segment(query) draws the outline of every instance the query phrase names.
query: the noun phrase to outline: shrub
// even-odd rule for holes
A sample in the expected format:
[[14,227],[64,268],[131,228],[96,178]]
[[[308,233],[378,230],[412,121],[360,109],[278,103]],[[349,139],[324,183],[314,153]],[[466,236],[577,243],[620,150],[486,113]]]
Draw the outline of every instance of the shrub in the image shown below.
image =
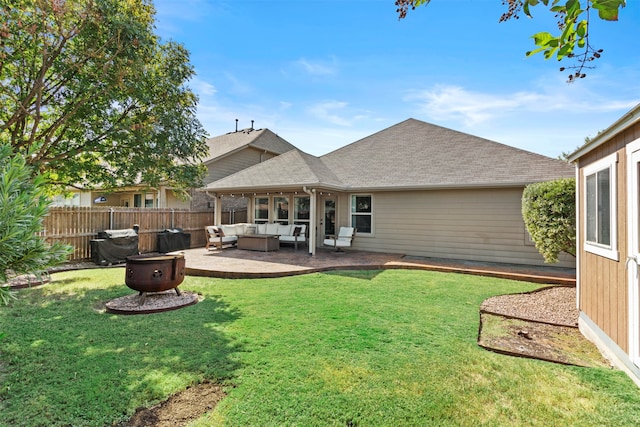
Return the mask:
[[522,199],[522,212],[525,225],[536,247],[543,257],[546,263],[552,263],[557,262],[559,253],[564,252],[576,257],[576,219],[575,196],[576,187],[574,178],[566,178],[556,180],[532,184],[525,188]]
[[7,282],[9,273],[18,274],[42,272],[48,267],[64,261],[71,249],[69,246],[58,243],[50,246],[40,237],[36,233],[41,230],[42,219],[46,215],[50,202],[45,192],[44,182],[39,176],[31,177],[32,170],[27,166],[24,158],[13,153],[9,144],[0,145],[0,302],[8,303],[9,291],[6,287],[1,286]]

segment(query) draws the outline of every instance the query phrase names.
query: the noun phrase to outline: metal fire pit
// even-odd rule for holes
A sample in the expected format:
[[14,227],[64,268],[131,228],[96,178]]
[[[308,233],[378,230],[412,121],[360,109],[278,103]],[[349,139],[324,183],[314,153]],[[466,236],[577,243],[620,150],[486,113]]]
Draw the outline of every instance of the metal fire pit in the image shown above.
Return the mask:
[[183,255],[172,255],[145,254],[126,257],[126,273],[125,282],[128,287],[139,292],[140,298],[140,305],[144,304],[145,298],[147,292],[162,292],[167,290],[174,289],[177,295],[181,295],[177,287],[183,282],[185,274],[185,260]]

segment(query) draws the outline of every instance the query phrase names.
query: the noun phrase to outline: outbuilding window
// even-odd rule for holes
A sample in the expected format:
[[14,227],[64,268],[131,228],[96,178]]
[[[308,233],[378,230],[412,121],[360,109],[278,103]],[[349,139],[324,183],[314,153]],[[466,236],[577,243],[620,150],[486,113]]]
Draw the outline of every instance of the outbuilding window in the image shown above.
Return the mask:
[[616,200],[616,174],[617,154],[615,153],[584,168],[584,182],[585,200],[584,204],[585,216],[585,250],[600,255],[616,260],[618,259],[617,243]]

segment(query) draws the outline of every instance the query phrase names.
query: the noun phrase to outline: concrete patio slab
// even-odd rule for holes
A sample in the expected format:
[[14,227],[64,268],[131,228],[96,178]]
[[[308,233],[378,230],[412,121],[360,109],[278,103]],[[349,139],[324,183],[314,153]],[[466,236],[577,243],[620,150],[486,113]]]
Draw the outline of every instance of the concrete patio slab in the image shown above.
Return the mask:
[[351,250],[340,253],[325,249],[318,249],[315,255],[311,256],[304,250],[295,251],[292,247],[281,247],[279,251],[267,252],[259,252],[230,248],[209,251],[203,248],[199,248],[180,251],[186,257],[186,275],[226,278],[263,278],[296,275],[324,271],[353,269],[416,269],[479,275],[546,284],[555,284],[575,287],[575,269],[477,262],[405,256],[401,254],[386,254]]

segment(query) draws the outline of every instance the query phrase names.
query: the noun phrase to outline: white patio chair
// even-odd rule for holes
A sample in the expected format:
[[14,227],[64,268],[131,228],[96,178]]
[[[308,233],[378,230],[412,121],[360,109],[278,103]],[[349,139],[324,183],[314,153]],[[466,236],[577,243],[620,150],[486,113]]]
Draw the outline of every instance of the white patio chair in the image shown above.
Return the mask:
[[350,247],[352,246],[352,242],[356,232],[356,229],[352,227],[340,227],[339,232],[337,236],[326,236],[324,240],[324,245],[335,248],[336,252],[343,252],[343,248]]

